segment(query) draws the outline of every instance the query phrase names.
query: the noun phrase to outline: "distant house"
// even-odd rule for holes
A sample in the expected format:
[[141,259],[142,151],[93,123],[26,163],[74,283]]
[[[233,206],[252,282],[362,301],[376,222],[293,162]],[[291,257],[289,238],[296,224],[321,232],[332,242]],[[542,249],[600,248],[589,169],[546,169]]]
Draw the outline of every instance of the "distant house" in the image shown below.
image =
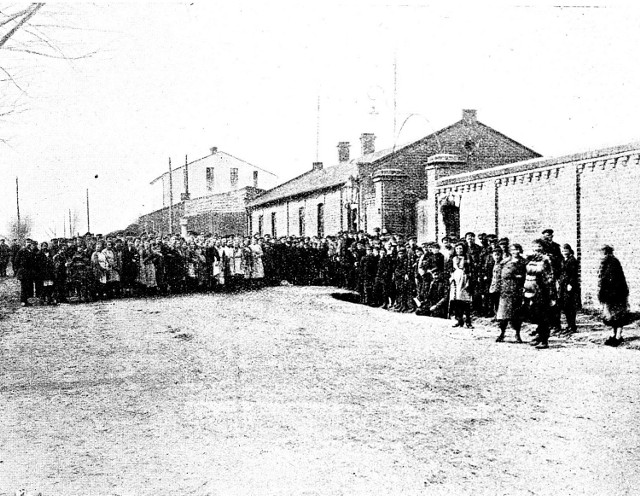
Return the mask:
[[361,135],[361,156],[350,160],[349,142],[338,143],[338,164],[325,168],[321,162],[314,163],[311,170],[270,190],[248,202],[250,232],[277,236],[288,235],[303,235],[308,236],[330,234],[346,230],[372,232],[377,228],[405,234],[419,233],[422,237],[432,237],[434,233],[426,232],[419,224],[418,201],[428,198],[427,166],[429,157],[436,155],[455,157],[445,163],[440,160],[437,172],[439,177],[540,157],[538,153],[477,120],[475,110],[464,110],[461,120],[410,144],[380,151],[375,151],[375,135],[366,132]]
[[206,156],[182,165],[174,164],[170,182],[168,170],[150,182],[154,189],[153,198],[155,202],[154,207],[159,208],[169,205],[170,200],[169,187],[172,182],[173,200],[176,204],[183,199],[195,198],[233,191],[248,187],[265,190],[272,188],[276,185],[278,179],[275,174],[213,147],[210,154]]
[[[153,209],[151,213],[141,216],[138,223],[147,231],[180,233],[189,230],[225,234],[243,234],[246,229],[246,202],[264,191],[275,186],[278,179],[275,174],[213,147],[209,155],[173,168],[170,176],[169,170],[151,181]],[[173,217],[173,224],[169,230],[170,217]]]

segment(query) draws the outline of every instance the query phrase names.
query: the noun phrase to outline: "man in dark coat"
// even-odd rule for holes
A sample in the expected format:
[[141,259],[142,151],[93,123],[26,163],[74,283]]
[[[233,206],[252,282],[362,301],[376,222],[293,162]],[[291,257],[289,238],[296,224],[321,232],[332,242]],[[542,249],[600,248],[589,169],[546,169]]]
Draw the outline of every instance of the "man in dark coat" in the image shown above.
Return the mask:
[[11,258],[11,249],[6,243],[5,239],[0,239],[0,277],[7,277],[7,267],[9,262]]
[[386,309],[393,304],[394,297],[393,286],[394,260],[395,253],[392,251],[388,253],[383,246],[380,250],[376,276],[374,284],[374,291],[377,296],[377,299],[380,303],[382,308]]
[[127,296],[133,296],[136,285],[136,281],[140,265],[140,258],[138,250],[135,246],[133,239],[128,239],[127,243],[122,252],[122,271],[121,280],[124,294]]
[[406,246],[399,246],[394,268],[394,278],[396,297],[396,303],[394,309],[400,312],[408,312],[411,308],[409,304],[409,297],[410,299],[408,284],[409,277],[409,272]]
[[562,248],[562,252],[563,258],[558,281],[559,293],[559,306],[565,315],[567,326],[566,333],[571,334],[577,332],[576,317],[577,312],[581,305],[580,296],[579,264],[570,245],[564,244]]
[[374,286],[378,265],[378,248],[374,249],[371,245],[367,245],[365,254],[360,261],[359,268],[359,274],[361,282],[361,303],[368,305],[375,305],[374,290]]
[[34,295],[34,282],[38,272],[38,263],[37,246],[34,241],[27,239],[24,247],[19,250],[16,255],[13,266],[16,277],[21,282],[21,289],[20,300],[23,307],[30,306],[28,299]]
[[[554,280],[556,284],[556,289],[558,289],[558,282],[562,268],[563,255],[559,244],[553,241],[554,230],[549,228],[542,231],[544,246],[543,244],[544,254],[548,256],[551,262]],[[557,332],[561,332],[561,309],[559,304],[552,311],[551,327]]]
[[554,232],[553,229],[545,229],[542,233],[543,237],[545,254],[550,258],[555,280],[559,278],[563,258],[560,246],[559,244],[553,241]]
[[67,302],[67,269],[66,265],[67,261],[66,248],[63,243],[53,257],[54,273],[54,286],[55,300],[58,302]]
[[[482,255],[483,248],[475,242],[476,238],[475,233],[471,232],[467,232],[465,235],[466,251],[468,257],[472,262],[473,273],[470,276],[473,282],[473,286],[476,288],[480,288],[482,283],[481,279]],[[483,302],[480,290],[476,291],[473,296],[473,310],[479,314],[482,314],[482,308]]]
[[440,318],[448,318],[449,281],[445,278],[443,270],[434,267],[429,271],[431,280],[426,297],[421,306],[416,312],[417,315],[423,315]]

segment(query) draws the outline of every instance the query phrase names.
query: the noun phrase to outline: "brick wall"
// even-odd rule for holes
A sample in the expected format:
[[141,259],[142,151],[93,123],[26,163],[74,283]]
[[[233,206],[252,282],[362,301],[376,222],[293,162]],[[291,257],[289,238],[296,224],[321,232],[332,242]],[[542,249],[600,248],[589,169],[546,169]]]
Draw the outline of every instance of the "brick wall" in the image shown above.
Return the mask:
[[246,203],[261,194],[265,190],[249,187],[238,190],[200,197],[184,202],[184,215],[190,217],[205,214],[211,212],[244,212]]
[[254,232],[258,233],[258,217],[263,214],[265,221],[263,234],[271,234],[271,216],[275,211],[277,222],[277,236],[283,236],[288,235],[299,236],[299,216],[300,208],[304,208],[305,224],[305,236],[316,236],[318,232],[318,204],[324,204],[324,229],[325,235],[336,234],[341,229],[343,203],[340,188],[321,192],[312,193],[300,199],[285,200],[271,205],[255,207],[251,208],[251,218]]
[[[495,190],[494,183],[489,181],[465,185],[454,192],[461,196],[460,203],[460,235],[463,236],[467,232],[482,233],[495,233]],[[445,235],[443,230],[439,228],[439,234]]]
[[188,217],[187,230],[192,231],[215,234],[224,236],[229,235],[245,235],[247,222],[247,217],[246,212],[210,212]]
[[[187,221],[187,230],[217,234],[245,234],[247,227],[246,202],[261,194],[263,190],[251,187],[238,190],[214,195],[209,195],[178,203],[173,208],[173,227],[172,232],[177,234],[181,233],[180,219],[184,217]],[[165,233],[169,232],[169,208],[167,207],[140,217],[138,222],[143,230]]]
[[621,261],[630,289],[630,304],[635,308],[640,308],[640,262],[637,249],[640,230],[640,219],[637,214],[640,206],[640,166],[637,162],[640,158],[636,152],[614,156],[604,157],[578,165],[580,192],[580,211],[583,294],[584,300],[590,304],[597,301],[597,272],[601,256],[600,249],[604,244],[609,244],[615,248],[614,255]]
[[499,180],[498,205],[499,234],[518,240],[525,246],[535,239],[540,237],[542,229],[551,228],[555,231],[554,239],[561,244],[568,243],[576,250],[577,244],[576,172],[574,164],[570,163],[562,167],[536,171],[513,177],[506,177]]
[[[148,232],[153,232],[163,234],[169,233],[169,221],[170,219],[169,206],[139,217],[138,223],[143,231]],[[184,211],[184,201],[173,206],[173,222],[171,232],[178,234],[180,233],[180,219],[183,215]]]
[[[605,244],[612,245],[623,266],[630,289],[630,303],[633,309],[640,309],[640,260],[634,252],[640,226],[640,219],[635,214],[640,204],[640,142],[549,159],[538,159],[440,179],[437,184],[439,195],[458,195],[462,231],[492,232],[496,214],[498,221],[498,234],[520,243],[528,250],[532,240],[541,236],[542,229],[551,228],[555,231],[554,240],[560,244],[569,243],[574,249],[580,260],[583,303],[587,306],[597,306],[598,270],[601,258],[600,248]],[[428,215],[429,205],[419,204],[424,210],[423,215]]]

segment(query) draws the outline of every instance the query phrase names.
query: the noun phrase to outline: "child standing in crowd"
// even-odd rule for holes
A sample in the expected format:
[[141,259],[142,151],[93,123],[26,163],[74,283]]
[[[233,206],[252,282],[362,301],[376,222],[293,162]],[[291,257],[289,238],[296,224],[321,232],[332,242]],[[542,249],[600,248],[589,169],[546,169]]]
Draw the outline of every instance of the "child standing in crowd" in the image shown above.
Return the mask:
[[449,262],[450,284],[450,305],[456,319],[456,323],[454,327],[463,327],[463,318],[467,328],[473,329],[471,321],[471,305],[473,298],[474,282],[474,266],[471,258],[467,253],[467,245],[459,241],[454,248],[454,255]]

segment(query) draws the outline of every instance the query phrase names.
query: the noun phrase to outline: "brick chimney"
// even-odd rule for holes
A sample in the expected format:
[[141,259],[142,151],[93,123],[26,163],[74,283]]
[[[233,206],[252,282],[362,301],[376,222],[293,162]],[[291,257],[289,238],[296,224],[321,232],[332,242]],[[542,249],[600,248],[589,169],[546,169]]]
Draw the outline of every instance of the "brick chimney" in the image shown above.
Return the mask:
[[218,149],[217,147],[212,147],[210,148],[211,154],[212,155],[213,155],[217,153]]
[[314,171],[318,170],[322,170],[323,168],[323,163],[321,162],[313,162],[312,165],[312,170]]
[[467,124],[472,124],[476,122],[477,120],[477,111],[474,109],[463,109],[462,120]]
[[350,151],[349,153],[350,143],[348,142],[339,142],[337,146],[338,150],[338,154],[339,162],[342,163],[348,162],[350,157]]
[[361,143],[362,155],[373,153],[375,150],[375,135],[372,133],[362,133],[360,139]]

